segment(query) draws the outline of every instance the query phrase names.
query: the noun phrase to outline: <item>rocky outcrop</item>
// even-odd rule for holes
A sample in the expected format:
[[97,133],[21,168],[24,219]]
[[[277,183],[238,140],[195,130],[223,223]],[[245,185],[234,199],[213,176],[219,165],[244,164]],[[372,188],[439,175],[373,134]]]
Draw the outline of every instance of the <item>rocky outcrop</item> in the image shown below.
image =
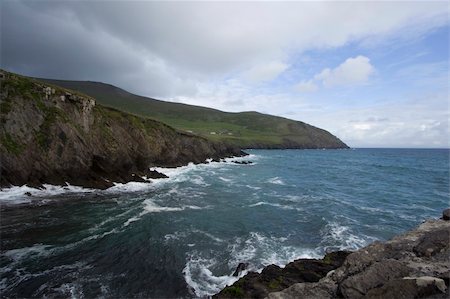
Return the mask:
[[157,166],[174,167],[188,164],[189,162],[202,163],[209,158],[220,158],[246,155],[238,148],[193,135],[180,132],[162,123],[122,112],[96,104],[95,98],[6,72],[2,71],[0,102],[0,120],[1,124],[0,135],[1,186],[20,185],[26,184],[39,187],[42,183],[63,184],[67,182],[71,184],[97,188],[108,188],[115,182],[142,181],[142,175],[153,178],[163,176],[147,171],[149,167]]
[[318,282],[312,283],[297,283],[279,292],[272,292],[267,297],[271,299],[308,298],[449,298],[450,254],[450,221],[441,220],[430,220],[422,224],[416,229],[384,243],[376,242],[349,255],[342,266],[330,272]]
[[[270,265],[264,268],[261,273],[250,272],[232,285],[225,288],[212,298],[234,298],[238,297],[245,298],[263,298],[271,292],[282,290],[296,283],[303,282],[316,282],[323,277],[330,271],[342,265],[343,262],[350,252],[346,251],[340,251],[327,254],[324,258],[319,260],[315,259],[299,259],[287,264],[283,269],[275,265]],[[238,271],[242,263],[235,270]]]

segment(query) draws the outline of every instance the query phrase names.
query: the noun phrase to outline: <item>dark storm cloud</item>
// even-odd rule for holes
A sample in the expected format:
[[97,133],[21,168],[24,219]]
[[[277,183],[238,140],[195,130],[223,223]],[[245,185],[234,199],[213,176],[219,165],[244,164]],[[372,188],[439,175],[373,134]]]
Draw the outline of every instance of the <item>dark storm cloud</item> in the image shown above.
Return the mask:
[[81,20],[73,10],[61,7],[55,2],[56,7],[49,8],[45,3],[34,2],[30,4],[10,1],[2,2],[2,11],[1,62],[3,68],[26,75],[73,80],[92,80],[113,83],[131,90],[157,96],[165,96],[179,90],[188,93],[192,92],[193,87],[189,85],[189,80],[184,80],[172,76],[169,69],[162,60],[155,57],[140,45],[120,39],[92,23],[89,18]]

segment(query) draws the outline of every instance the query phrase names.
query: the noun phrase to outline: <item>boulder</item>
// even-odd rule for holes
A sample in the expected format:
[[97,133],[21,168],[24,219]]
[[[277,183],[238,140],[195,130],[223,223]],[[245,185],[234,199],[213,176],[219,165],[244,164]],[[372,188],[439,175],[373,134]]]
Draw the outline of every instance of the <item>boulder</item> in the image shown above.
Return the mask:
[[441,279],[434,277],[422,276],[424,277],[407,277],[400,279],[391,280],[382,286],[371,290],[366,294],[365,298],[372,299],[378,298],[380,299],[384,298],[391,299],[426,298],[435,295],[441,295],[445,293],[447,288],[444,281]]
[[234,273],[233,272],[233,276],[237,277],[242,271],[246,270],[249,264],[247,263],[242,263],[241,261],[237,267]]
[[443,214],[442,219],[447,221],[450,220],[450,208],[446,209],[443,211]]
[[430,257],[434,255],[442,252],[449,248],[450,244],[450,240],[449,231],[445,229],[434,231],[421,237],[418,244],[413,248],[415,254],[420,257]]
[[168,178],[168,176],[155,170],[148,170],[146,173],[147,180],[148,179],[153,179]]
[[339,290],[344,298],[362,298],[370,290],[384,284],[390,280],[403,277],[409,274],[410,269],[404,265],[404,263],[394,260],[387,259],[379,262],[376,262],[364,271],[355,275],[346,278],[340,285]]

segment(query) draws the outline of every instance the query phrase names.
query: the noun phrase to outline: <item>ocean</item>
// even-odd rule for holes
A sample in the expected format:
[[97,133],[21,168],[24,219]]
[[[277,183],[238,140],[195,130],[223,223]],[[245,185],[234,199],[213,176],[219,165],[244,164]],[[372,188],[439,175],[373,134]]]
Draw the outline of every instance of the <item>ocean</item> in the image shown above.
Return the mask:
[[[268,264],[284,265],[297,258],[321,258],[326,252],[341,249],[356,250],[376,240],[385,240],[416,226],[426,219],[439,217],[443,209],[449,207],[449,150],[405,149],[353,149],[349,150],[248,150],[250,156],[205,164],[158,170],[168,175],[168,179],[153,180],[150,184],[138,183],[119,184],[105,191],[91,190],[72,186],[64,187],[48,186],[47,190],[38,190],[25,187],[14,187],[0,191],[1,219],[0,291],[3,297],[127,297],[156,298],[203,297],[214,294],[238,279],[231,275],[240,262],[249,262],[249,271],[259,271]],[[247,165],[232,163],[236,160],[254,162]]]

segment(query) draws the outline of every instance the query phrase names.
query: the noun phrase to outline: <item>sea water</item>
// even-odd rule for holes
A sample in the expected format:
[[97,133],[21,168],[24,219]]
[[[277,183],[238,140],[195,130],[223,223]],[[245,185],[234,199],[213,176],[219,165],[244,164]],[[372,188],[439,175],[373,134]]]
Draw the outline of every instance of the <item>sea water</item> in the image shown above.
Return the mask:
[[[93,190],[70,186],[64,187],[47,186],[46,191],[24,187],[16,187],[0,191],[1,221],[0,291],[3,297],[195,297],[210,296],[238,279],[232,275],[239,262],[249,262],[249,271],[259,271],[268,264],[284,265],[297,258],[319,258],[329,251],[341,249],[356,250],[375,240],[385,240],[416,226],[426,219],[439,217],[442,210],[449,206],[449,150],[373,149],[354,149],[350,150],[249,150],[250,156],[217,163],[193,165],[172,169],[157,169],[170,177],[146,183],[119,184],[105,191]],[[249,165],[234,164],[233,160],[252,161]]]

